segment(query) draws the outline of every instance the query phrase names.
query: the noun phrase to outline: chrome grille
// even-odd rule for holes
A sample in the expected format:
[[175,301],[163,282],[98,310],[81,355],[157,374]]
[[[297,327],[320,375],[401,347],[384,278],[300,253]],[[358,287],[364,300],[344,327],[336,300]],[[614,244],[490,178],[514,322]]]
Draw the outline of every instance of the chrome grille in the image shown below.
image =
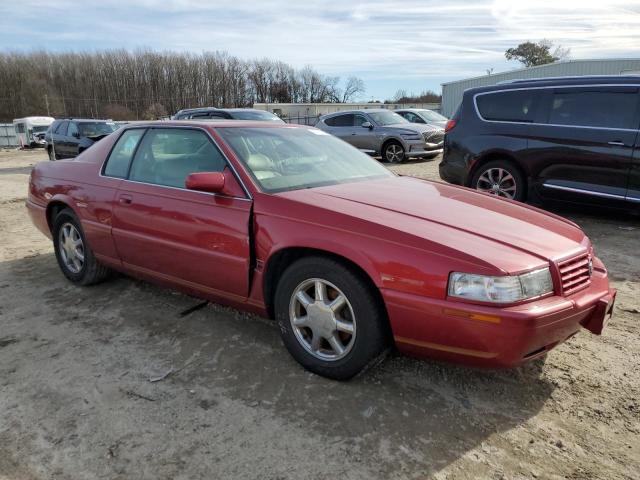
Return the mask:
[[591,281],[591,269],[590,264],[591,260],[587,252],[578,256],[558,263],[558,267],[562,288],[563,295],[569,295],[589,285]]
[[423,135],[425,142],[437,144],[443,142],[444,138],[444,130],[433,130],[431,131],[423,132]]

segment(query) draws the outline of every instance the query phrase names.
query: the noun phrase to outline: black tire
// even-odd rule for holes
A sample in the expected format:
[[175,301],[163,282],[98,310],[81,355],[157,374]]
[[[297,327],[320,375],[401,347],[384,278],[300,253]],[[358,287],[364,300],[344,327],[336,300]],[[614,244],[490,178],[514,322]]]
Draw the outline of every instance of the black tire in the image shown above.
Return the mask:
[[[507,160],[493,160],[479,167],[474,174],[471,181],[470,186],[475,189],[506,198],[511,198],[518,201],[524,201],[526,198],[526,181],[524,176],[518,168],[511,162]],[[501,171],[505,174],[500,182],[497,182]],[[486,180],[494,179],[497,181],[491,184]],[[510,190],[515,187],[514,191]],[[512,197],[507,196],[512,194]],[[494,187],[498,185],[499,188]]]
[[[61,270],[67,279],[76,284],[86,286],[98,283],[106,279],[112,271],[110,269],[100,264],[96,259],[87,241],[81,226],[80,222],[75,214],[71,209],[65,208],[58,213],[54,219],[52,231],[55,255]],[[68,225],[72,225],[79,235],[82,241],[82,247],[84,258],[81,268],[77,271],[72,271],[63,258],[61,243],[61,230]]]
[[48,152],[48,156],[50,161],[55,161],[56,159],[53,152],[53,148],[49,147],[47,150]]
[[384,145],[382,153],[382,158],[385,162],[394,163],[401,163],[406,159],[405,150],[401,143],[395,140],[391,140]]
[[[308,257],[297,261],[287,268],[279,280],[275,296],[275,314],[283,342],[291,355],[306,369],[319,375],[338,380],[347,380],[382,360],[391,343],[391,336],[384,306],[366,279],[359,273],[335,260],[324,257]],[[290,316],[290,303],[299,286],[310,279],[321,279],[335,285],[347,298],[354,315],[355,334],[350,348],[344,357],[334,360],[324,360],[316,357],[306,349],[296,335]]]

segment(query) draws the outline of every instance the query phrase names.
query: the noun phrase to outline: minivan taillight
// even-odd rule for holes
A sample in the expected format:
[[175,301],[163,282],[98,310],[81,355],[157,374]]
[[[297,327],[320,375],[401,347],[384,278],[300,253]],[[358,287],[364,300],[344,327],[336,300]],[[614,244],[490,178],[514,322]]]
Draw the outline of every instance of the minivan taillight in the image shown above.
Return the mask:
[[452,130],[456,126],[457,122],[455,119],[449,119],[445,127],[445,133],[446,133]]

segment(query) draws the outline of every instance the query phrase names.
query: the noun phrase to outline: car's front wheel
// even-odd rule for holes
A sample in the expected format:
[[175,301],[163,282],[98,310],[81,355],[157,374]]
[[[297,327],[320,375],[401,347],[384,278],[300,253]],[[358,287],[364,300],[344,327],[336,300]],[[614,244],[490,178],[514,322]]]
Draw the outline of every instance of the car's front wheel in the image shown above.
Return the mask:
[[510,162],[502,160],[495,160],[482,165],[475,173],[471,182],[471,187],[480,191],[502,197],[519,201],[524,201],[525,197],[525,182],[523,174]]
[[98,262],[87,242],[78,218],[72,210],[64,209],[54,218],[53,232],[54,250],[60,268],[65,276],[74,283],[81,285],[92,285],[105,279],[109,275],[110,270]]
[[46,150],[48,150],[48,156],[50,161],[55,161],[56,159],[53,150],[54,149],[50,147]]
[[405,150],[403,146],[399,142],[395,141],[389,141],[384,147],[382,154],[384,160],[390,163],[399,163],[405,160]]
[[332,259],[321,257],[311,257],[298,260],[285,271],[278,284],[275,300],[275,313],[283,341],[290,354],[305,368],[319,375],[341,380],[349,379],[376,362],[388,348],[389,336],[385,310],[367,281],[357,272]]

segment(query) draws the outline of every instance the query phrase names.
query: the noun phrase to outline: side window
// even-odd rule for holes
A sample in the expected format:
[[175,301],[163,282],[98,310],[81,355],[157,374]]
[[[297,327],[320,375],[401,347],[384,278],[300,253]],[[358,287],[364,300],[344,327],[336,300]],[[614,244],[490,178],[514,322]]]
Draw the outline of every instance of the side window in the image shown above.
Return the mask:
[[481,94],[476,97],[477,106],[480,114],[485,120],[520,122],[533,122],[534,114],[535,99],[540,95],[535,91],[531,90],[515,90],[495,93]]
[[130,180],[154,184],[181,188],[185,188],[185,179],[190,173],[203,172],[222,172],[226,165],[224,158],[205,133],[199,130],[176,128],[166,128],[162,129],[150,129],[144,137],[135,155],[129,176]]
[[55,133],[59,135],[65,136],[67,133],[67,128],[69,123],[70,122],[66,121],[60,124]]
[[585,89],[558,89],[552,94],[548,123],[557,125],[598,127],[607,128],[637,129],[636,113],[638,106],[638,89],[602,90],[597,91]]
[[79,136],[79,133],[77,124],[74,122],[69,122],[67,132],[67,136]]
[[209,118],[209,114],[206,112],[202,112],[204,113],[196,113],[184,118],[195,119],[205,119]]
[[104,171],[104,175],[119,178],[126,178],[133,155],[138,144],[144,133],[145,129],[131,129],[124,132],[120,137],[114,147],[107,161]]
[[361,127],[363,123],[364,123],[368,122],[367,118],[363,115],[359,115],[358,114],[354,115],[354,126]]
[[409,122],[414,123],[425,123],[425,121],[419,116],[412,112],[406,112],[404,116]]
[[25,133],[25,126],[23,123],[19,123],[15,125],[15,129],[17,133]]
[[345,114],[329,118],[329,119],[325,120],[325,123],[330,126],[337,127],[352,127],[354,124],[354,114]]

